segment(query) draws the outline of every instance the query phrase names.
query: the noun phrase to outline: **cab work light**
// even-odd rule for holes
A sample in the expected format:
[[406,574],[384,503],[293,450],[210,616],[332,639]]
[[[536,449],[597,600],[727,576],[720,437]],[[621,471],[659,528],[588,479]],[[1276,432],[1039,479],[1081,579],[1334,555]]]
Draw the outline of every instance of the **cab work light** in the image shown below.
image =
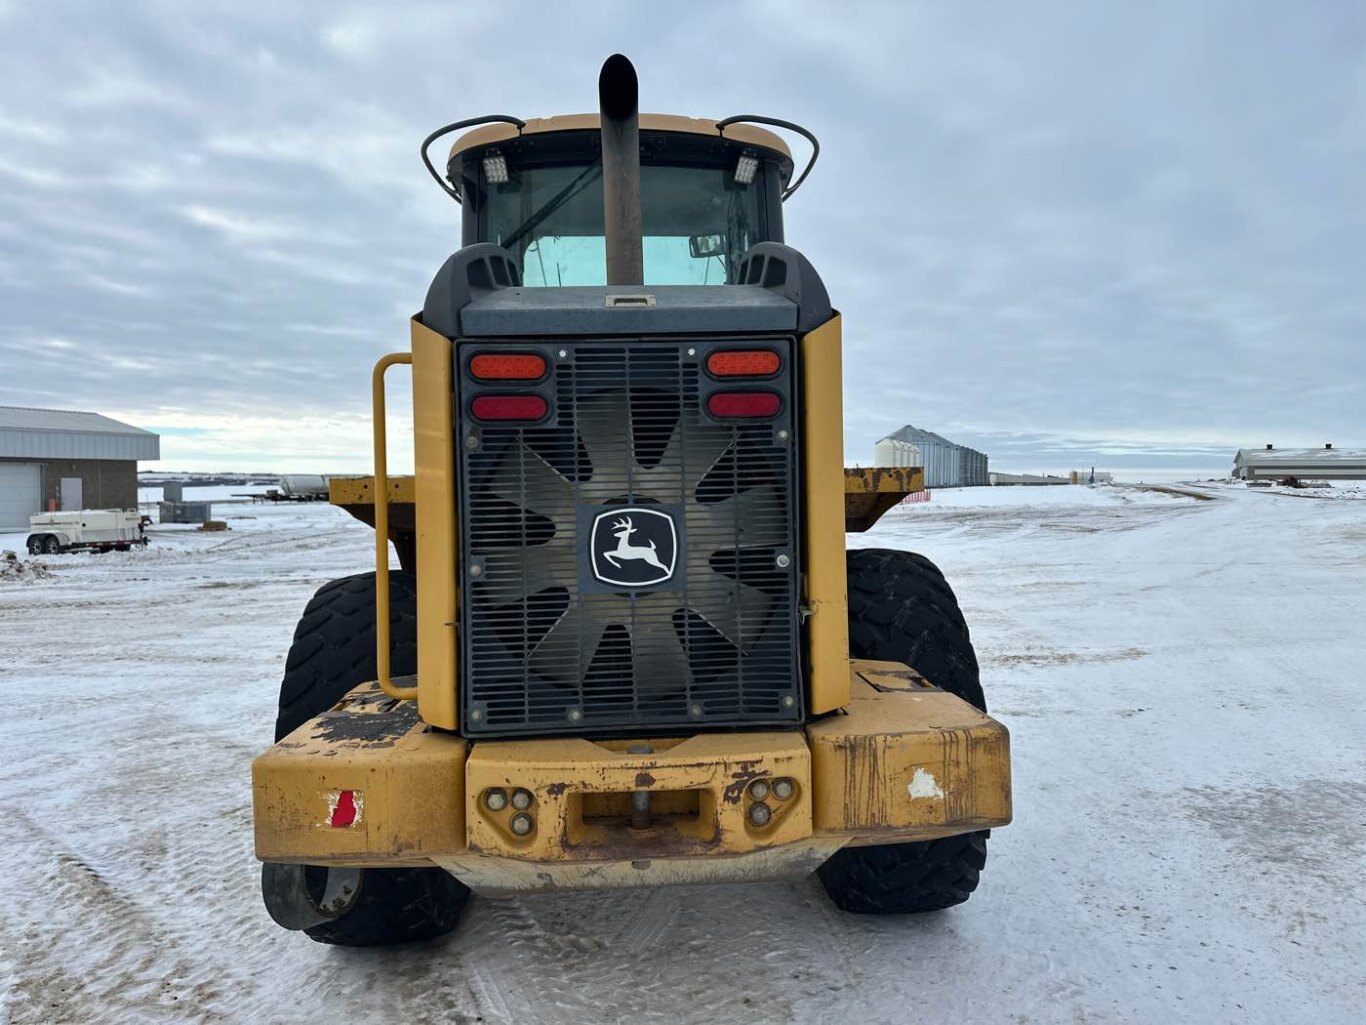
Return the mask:
[[507,161],[499,149],[490,149],[484,156],[482,162],[486,181],[491,184],[502,184],[508,182],[509,174]]
[[708,399],[707,408],[711,415],[718,418],[765,418],[777,415],[781,407],[780,396],[772,392],[717,392]]
[[546,374],[547,366],[545,358],[534,354],[503,354],[483,353],[472,357],[469,368],[472,376],[480,380],[502,381],[513,380],[538,380]]
[[765,350],[725,351],[711,353],[707,360],[707,369],[710,374],[717,377],[733,377],[744,376],[767,377],[777,373],[781,365],[780,357],[776,352]]
[[482,421],[538,421],[545,417],[548,407],[545,399],[535,395],[484,395],[474,399],[470,408],[473,416]]
[[746,185],[751,184],[755,177],[759,164],[758,157],[749,151],[739,156],[734,174],[734,180],[738,183]]

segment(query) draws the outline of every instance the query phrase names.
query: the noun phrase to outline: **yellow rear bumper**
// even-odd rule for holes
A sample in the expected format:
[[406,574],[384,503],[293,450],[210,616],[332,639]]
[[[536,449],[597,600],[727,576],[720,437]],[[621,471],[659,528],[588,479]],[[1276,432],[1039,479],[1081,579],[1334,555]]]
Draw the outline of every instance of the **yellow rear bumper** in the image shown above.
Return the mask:
[[564,739],[466,742],[418,722],[411,703],[396,705],[370,684],[356,689],[336,708],[310,721],[255,760],[253,767],[256,854],[263,861],[362,866],[439,865],[480,891],[739,880],[806,874],[841,846],[919,840],[1005,825],[1011,816],[1008,733],[1002,725],[895,663],[850,663],[852,700],[847,708],[800,729],[710,734],[642,741]]

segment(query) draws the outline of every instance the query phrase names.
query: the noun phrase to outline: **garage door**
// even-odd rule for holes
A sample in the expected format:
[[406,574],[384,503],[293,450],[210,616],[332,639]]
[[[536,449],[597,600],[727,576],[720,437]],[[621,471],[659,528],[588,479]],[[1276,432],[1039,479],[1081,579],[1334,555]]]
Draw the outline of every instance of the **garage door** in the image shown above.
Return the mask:
[[22,531],[28,529],[30,516],[42,510],[41,493],[41,467],[36,464],[10,464],[0,463],[0,530]]

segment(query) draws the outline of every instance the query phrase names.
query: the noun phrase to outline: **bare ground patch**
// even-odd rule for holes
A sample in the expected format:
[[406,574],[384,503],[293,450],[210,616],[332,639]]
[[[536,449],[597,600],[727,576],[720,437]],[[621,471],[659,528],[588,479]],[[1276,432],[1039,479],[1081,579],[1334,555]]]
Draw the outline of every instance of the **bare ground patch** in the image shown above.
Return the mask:
[[1056,652],[1039,652],[1011,653],[984,655],[980,660],[982,664],[996,666],[1051,666],[1098,662],[1115,662],[1135,660],[1146,656],[1149,652],[1140,648],[1126,648],[1110,651]]
[[1361,866],[1366,857],[1366,782],[1317,779],[1302,781],[1289,786],[1234,789],[1207,787],[1185,789],[1185,812],[1200,821],[1241,854],[1265,865],[1269,873],[1288,871],[1296,875],[1312,877],[1339,888],[1361,887]]
[[1201,491],[1191,490],[1163,485],[1130,485],[1133,489],[1168,495],[1181,498],[1187,498],[1202,502],[1215,501],[1217,496]]

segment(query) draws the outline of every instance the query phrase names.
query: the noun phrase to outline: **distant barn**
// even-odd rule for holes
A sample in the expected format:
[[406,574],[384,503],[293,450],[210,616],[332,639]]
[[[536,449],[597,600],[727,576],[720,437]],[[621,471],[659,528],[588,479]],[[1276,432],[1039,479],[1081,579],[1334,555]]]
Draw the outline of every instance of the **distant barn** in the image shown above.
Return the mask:
[[1245,480],[1273,480],[1289,477],[1320,480],[1366,480],[1366,449],[1338,449],[1329,444],[1322,448],[1302,449],[1278,449],[1269,444],[1260,449],[1240,449],[1235,456],[1234,477]]

